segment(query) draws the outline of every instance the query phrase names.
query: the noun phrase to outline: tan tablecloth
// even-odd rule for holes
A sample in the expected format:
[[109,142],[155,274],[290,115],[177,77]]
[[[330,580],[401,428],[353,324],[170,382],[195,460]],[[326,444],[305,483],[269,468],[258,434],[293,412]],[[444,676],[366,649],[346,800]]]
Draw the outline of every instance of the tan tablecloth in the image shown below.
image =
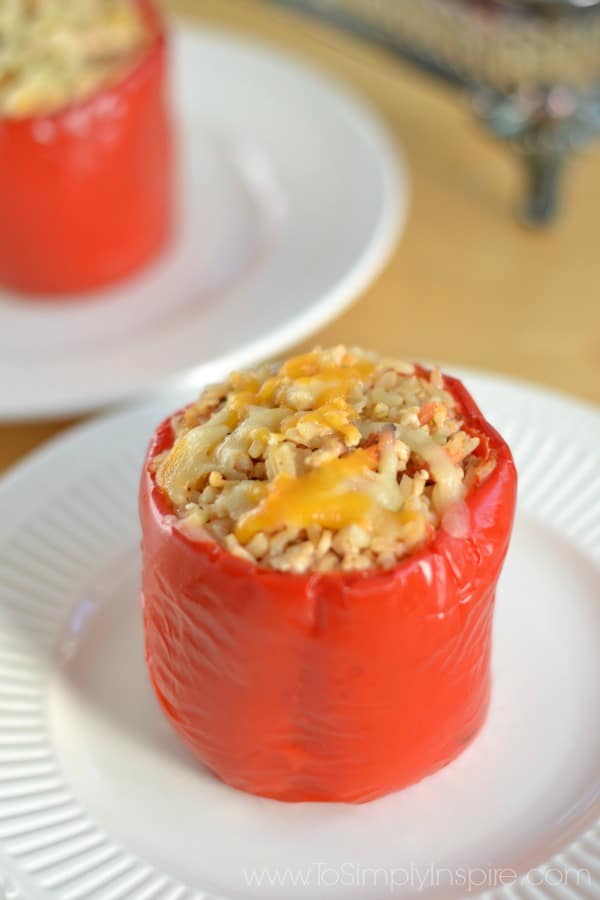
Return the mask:
[[[391,354],[416,358],[440,359],[526,378],[600,402],[600,146],[592,149],[567,172],[564,213],[553,230],[534,232],[517,225],[513,215],[521,171],[509,154],[480,130],[456,94],[378,50],[321,25],[256,0],[172,0],[167,6],[185,15],[265,40],[299,55],[340,79],[374,104],[402,148],[410,168],[412,200],[408,227],[384,272],[351,309],[317,335],[310,343],[355,342]],[[68,423],[66,422],[0,427],[0,470]]]

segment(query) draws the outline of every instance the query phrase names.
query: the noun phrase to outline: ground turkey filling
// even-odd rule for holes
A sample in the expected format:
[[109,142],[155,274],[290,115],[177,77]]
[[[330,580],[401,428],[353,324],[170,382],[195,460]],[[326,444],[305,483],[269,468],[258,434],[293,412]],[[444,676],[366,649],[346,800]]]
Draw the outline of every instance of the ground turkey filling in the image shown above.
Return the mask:
[[148,34],[137,4],[132,0],[0,0],[0,115],[14,118],[50,114],[121,78],[140,58],[148,43]]
[[152,460],[157,482],[173,503],[176,525],[190,535],[210,536],[236,555],[264,567],[289,572],[388,569],[428,540],[439,527],[460,538],[468,532],[468,509],[464,500],[467,491],[489,474],[496,462],[478,436],[462,426],[461,413],[438,368],[425,374],[411,364],[340,346],[295,357],[281,364],[268,364],[246,373],[233,373],[226,382],[207,388],[193,405],[172,420],[176,438],[171,449]]

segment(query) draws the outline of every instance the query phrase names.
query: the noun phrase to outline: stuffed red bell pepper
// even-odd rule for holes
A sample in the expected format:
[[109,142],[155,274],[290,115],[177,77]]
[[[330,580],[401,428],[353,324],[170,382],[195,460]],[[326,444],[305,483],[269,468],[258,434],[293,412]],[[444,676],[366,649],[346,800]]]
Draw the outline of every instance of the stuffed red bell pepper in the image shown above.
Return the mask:
[[170,722],[192,751],[225,782],[246,791],[283,800],[366,801],[414,782],[450,762],[473,739],[485,719],[490,692],[490,639],[496,585],[508,545],[515,507],[516,472],[508,446],[484,418],[462,384],[454,378],[362,351],[336,347],[234,375],[159,427],[150,445],[141,483],[140,506],[143,535],[143,609],[147,662],[153,687]]
[[167,239],[171,224],[172,166],[171,129],[166,97],[166,40],[162,22],[150,0],[36,0],[35,4],[20,0],[7,6],[0,19],[1,58],[0,63],[0,286],[43,296],[92,289],[127,275],[157,254]]

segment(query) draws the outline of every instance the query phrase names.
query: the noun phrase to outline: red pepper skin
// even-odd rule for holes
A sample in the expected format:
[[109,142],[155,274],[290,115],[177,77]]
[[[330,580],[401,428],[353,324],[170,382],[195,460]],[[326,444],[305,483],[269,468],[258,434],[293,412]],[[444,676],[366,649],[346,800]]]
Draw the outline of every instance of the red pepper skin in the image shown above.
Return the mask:
[[[194,754],[225,782],[241,790],[282,800],[364,802],[411,784],[452,761],[474,737],[485,720],[490,693],[490,643],[496,584],[509,542],[516,500],[516,471],[508,446],[485,420],[460,381],[446,377],[445,384],[460,403],[470,429],[485,436],[497,459],[497,466],[483,483],[470,489],[466,502],[471,516],[468,537],[456,538],[440,529],[428,544],[388,572],[293,575],[264,569],[234,557],[214,542],[190,539],[170,523],[171,506],[146,465],[141,479],[140,504],[143,538],[143,608],[147,662],[154,689],[171,724]],[[173,432],[168,420],[158,428],[148,452],[148,460],[172,444]]]
[[22,292],[40,295],[38,299],[94,289],[126,276],[159,252],[171,229],[172,179],[172,137],[166,98],[166,36],[158,15],[149,0],[138,0],[152,35],[151,45],[138,65],[119,82],[54,114],[20,119],[0,118],[0,285]]

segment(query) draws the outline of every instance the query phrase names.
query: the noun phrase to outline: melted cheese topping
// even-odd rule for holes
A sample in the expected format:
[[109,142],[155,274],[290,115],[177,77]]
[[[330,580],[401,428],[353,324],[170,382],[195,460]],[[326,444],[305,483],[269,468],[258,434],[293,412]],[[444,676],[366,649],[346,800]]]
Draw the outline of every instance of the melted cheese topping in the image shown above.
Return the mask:
[[234,553],[273,568],[295,571],[388,566],[423,543],[444,520],[456,523],[465,493],[465,474],[482,462],[473,455],[480,441],[461,429],[460,412],[437,371],[426,377],[416,375],[413,365],[338,346],[294,357],[280,365],[267,365],[248,373],[234,373],[224,384],[212,386],[174,422],[176,437],[172,449],[155,462],[157,483],[169,496],[183,527],[199,529],[225,544]]
[[356,409],[341,396],[337,395],[322,403],[317,409],[307,412],[297,413],[284,419],[281,425],[282,432],[286,434],[294,429],[304,430],[306,426],[314,425],[318,428],[324,428],[335,431],[343,436],[347,444],[351,446],[359,443],[361,437],[360,432],[352,420],[356,417]]
[[257,532],[275,532],[285,524],[291,524],[301,529],[315,524],[328,529],[339,529],[353,522],[366,525],[373,505],[369,495],[356,489],[376,466],[375,454],[360,448],[339,459],[335,459],[296,477],[283,472],[276,476],[268,493],[255,508],[242,516],[235,529],[235,536],[245,545]]

